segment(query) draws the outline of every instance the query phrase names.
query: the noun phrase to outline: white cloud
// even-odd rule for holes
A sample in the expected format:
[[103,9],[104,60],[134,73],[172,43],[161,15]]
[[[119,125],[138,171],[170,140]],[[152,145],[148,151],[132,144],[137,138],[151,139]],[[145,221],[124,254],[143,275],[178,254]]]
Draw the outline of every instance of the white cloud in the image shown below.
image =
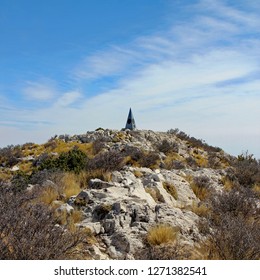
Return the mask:
[[23,93],[26,98],[30,100],[42,101],[46,101],[50,100],[54,98],[57,92],[53,81],[45,81],[39,82],[31,81],[27,81],[25,88],[23,89]]
[[[29,121],[32,115],[40,122],[44,120],[53,125],[46,127],[43,122],[35,131],[41,136],[44,130],[48,138],[50,134],[71,133],[83,133],[87,130],[91,130],[100,126],[119,129],[124,126],[129,107],[132,106],[138,127],[143,129],[166,130],[170,128],[178,127],[196,137],[203,138],[210,144],[220,146],[234,154],[240,153],[248,142],[251,151],[260,158],[259,136],[260,104],[259,92],[260,88],[260,82],[255,73],[260,73],[259,61],[260,57],[259,50],[260,42],[259,37],[247,37],[246,30],[252,29],[252,33],[256,32],[254,28],[257,24],[256,17],[250,13],[241,12],[218,1],[200,1],[196,17],[192,17],[189,22],[174,25],[164,32],[144,37],[138,37],[126,46],[119,46],[100,51],[86,57],[84,61],[72,71],[79,83],[85,80],[89,82],[97,80],[101,83],[103,78],[119,76],[112,88],[91,97],[85,97],[77,90],[62,93],[55,103],[50,107],[31,112],[18,112],[19,119],[24,122]],[[34,83],[28,85],[35,90],[29,90],[29,97],[40,100],[47,100],[53,98],[56,94],[52,87],[45,86]],[[80,107],[73,108],[73,103],[80,101]]]
[[69,91],[71,92],[67,92],[62,95],[55,104],[55,105],[65,107],[71,105],[77,101],[82,97],[82,94],[80,92],[76,91]]
[[120,48],[114,47],[106,51],[100,51],[90,56],[88,56],[74,69],[73,74],[77,79],[83,79],[90,80],[100,78],[107,76],[115,75],[119,75],[121,71],[123,71],[129,63],[130,57],[134,55],[133,53],[129,54],[129,51]]

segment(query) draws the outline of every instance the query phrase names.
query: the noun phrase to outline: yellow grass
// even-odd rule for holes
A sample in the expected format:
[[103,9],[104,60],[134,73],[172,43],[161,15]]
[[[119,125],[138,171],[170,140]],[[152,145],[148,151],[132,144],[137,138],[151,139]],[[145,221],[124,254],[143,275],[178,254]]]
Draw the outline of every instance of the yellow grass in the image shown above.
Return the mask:
[[260,183],[257,183],[259,184],[255,184],[253,187],[253,190],[258,196],[260,199]]
[[81,178],[81,182],[85,182],[86,185],[88,185],[89,180],[97,178],[107,182],[111,181],[112,174],[110,173],[112,172],[105,171],[101,169],[97,169],[93,170],[88,170],[80,173],[79,177]]
[[168,225],[161,224],[151,228],[150,229],[148,232],[147,237],[147,241],[152,245],[158,245],[166,243],[170,243],[175,241],[177,237],[177,232],[172,226]]
[[205,188],[201,187],[196,186],[198,185],[192,184],[191,183],[191,187],[194,193],[197,197],[198,198],[201,200],[205,200],[209,195],[209,190]]
[[32,172],[32,162],[23,162],[19,164],[19,166],[20,170],[28,174],[28,173]]
[[134,173],[135,177],[140,178],[143,176],[143,173],[138,170],[134,170]]
[[76,174],[72,173],[64,173],[63,177],[61,179],[60,183],[61,191],[65,197],[66,200],[71,197],[71,196],[76,195],[81,191],[80,184],[78,183],[78,179]]
[[12,175],[9,170],[3,170],[5,171],[0,171],[0,180],[7,181],[10,179],[11,179]]
[[145,191],[149,194],[150,194],[152,198],[153,198],[155,202],[165,202],[162,196],[157,188],[147,187],[146,186]]
[[208,159],[203,156],[199,154],[195,154],[197,155],[194,155],[195,160],[198,166],[201,167],[207,167],[208,165]]
[[222,180],[223,186],[224,184],[224,188],[226,191],[230,191],[233,187],[234,185],[232,181],[226,177],[223,177]]
[[173,152],[166,155],[168,156],[164,159],[165,168],[167,169],[171,169],[172,167],[172,162],[176,160],[181,161],[183,161],[183,157],[182,157],[177,153]]
[[176,189],[174,185],[169,183],[170,182],[163,182],[163,186],[166,191],[176,200],[178,199],[178,194]]
[[71,216],[73,223],[80,223],[78,222],[82,221],[83,217],[83,213],[82,212],[78,210],[74,210],[71,215]]
[[38,198],[39,201],[45,204],[50,205],[51,205],[53,201],[58,199],[59,195],[58,190],[55,188],[51,186],[47,187],[45,187],[40,194]]
[[210,210],[205,204],[198,205],[197,203],[193,202],[191,210],[193,211],[191,212],[193,212],[199,216],[205,217],[209,214]]

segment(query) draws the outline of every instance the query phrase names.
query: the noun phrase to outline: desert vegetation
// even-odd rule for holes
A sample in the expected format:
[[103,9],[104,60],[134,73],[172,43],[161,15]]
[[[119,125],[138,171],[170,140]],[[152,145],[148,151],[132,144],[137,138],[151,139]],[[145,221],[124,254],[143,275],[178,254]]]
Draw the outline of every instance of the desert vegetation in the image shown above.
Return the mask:
[[0,188],[0,253],[0,259],[7,259],[19,260],[38,259],[76,259],[84,257],[84,246],[86,246],[89,233],[75,229],[73,230],[60,226],[53,210],[42,203],[35,203],[36,192],[23,192],[15,193],[11,190],[7,188]]
[[[29,143],[0,149],[0,259],[93,259],[93,246],[100,246],[108,246],[105,255],[114,258],[128,258],[128,254],[137,259],[260,259],[260,212],[259,208],[260,188],[260,161],[247,152],[236,157],[228,155],[219,148],[210,146],[204,142],[176,129],[161,134],[150,131],[126,131],[114,132],[109,130],[99,129],[94,132],[81,136],[55,136],[43,145]],[[130,252],[131,245],[125,245],[130,235],[126,228],[135,234],[135,238],[140,239],[143,246]],[[111,251],[110,246],[120,251],[117,255]],[[189,223],[187,228],[181,224]],[[111,238],[111,244],[106,240]]]

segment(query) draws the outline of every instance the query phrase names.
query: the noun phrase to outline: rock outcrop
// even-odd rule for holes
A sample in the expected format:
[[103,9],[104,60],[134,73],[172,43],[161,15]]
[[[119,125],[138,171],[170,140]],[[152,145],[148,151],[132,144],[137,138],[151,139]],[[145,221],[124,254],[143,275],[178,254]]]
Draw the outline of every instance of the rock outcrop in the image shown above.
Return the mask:
[[[48,143],[50,147],[56,140],[83,145],[91,143],[96,150],[94,155],[92,154],[90,158],[114,151],[123,157],[122,166],[114,168],[107,167],[105,173],[108,169],[111,175],[107,180],[93,177],[87,183],[77,194],[69,197],[63,205],[56,201],[56,212],[61,214],[72,215],[74,211],[80,211],[84,218],[77,223],[77,227],[90,229],[97,241],[89,246],[89,256],[93,259],[133,259],[136,252],[144,247],[144,240],[150,228],[160,224],[171,225],[178,233],[179,242],[190,246],[202,239],[198,226],[201,217],[197,215],[193,209],[194,205],[199,205],[200,199],[196,194],[192,186],[194,178],[207,178],[207,186],[217,192],[221,192],[223,188],[223,178],[226,174],[226,170],[229,166],[228,162],[231,157],[218,148],[210,147],[203,142],[175,132],[168,133],[148,131],[119,131],[99,129],[97,131],[71,136],[67,135],[57,136]],[[26,157],[26,162],[35,160],[35,166],[37,167],[42,155]],[[109,165],[114,160],[112,152],[111,158],[107,158],[105,163]],[[41,185],[56,185],[52,182],[47,180]],[[15,165],[11,168],[12,172],[19,170],[19,166]],[[57,154],[55,149],[50,152],[52,156]]]

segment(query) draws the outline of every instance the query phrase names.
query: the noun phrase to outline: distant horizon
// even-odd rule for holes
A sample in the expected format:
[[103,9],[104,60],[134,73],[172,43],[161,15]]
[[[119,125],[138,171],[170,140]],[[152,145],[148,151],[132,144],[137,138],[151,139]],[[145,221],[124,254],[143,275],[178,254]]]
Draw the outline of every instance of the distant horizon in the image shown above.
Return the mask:
[[129,108],[132,108],[136,123],[138,129],[161,131],[177,128],[194,137],[203,140],[210,145],[219,147],[229,154],[236,156],[247,151],[260,159],[260,31],[260,1],[206,0],[141,0],[92,0],[64,1],[2,0],[0,12],[0,30],[1,34],[0,57],[0,147],[30,142],[43,143],[56,134],[83,134],[87,131],[92,131],[99,127],[110,128],[121,130],[125,125]]

